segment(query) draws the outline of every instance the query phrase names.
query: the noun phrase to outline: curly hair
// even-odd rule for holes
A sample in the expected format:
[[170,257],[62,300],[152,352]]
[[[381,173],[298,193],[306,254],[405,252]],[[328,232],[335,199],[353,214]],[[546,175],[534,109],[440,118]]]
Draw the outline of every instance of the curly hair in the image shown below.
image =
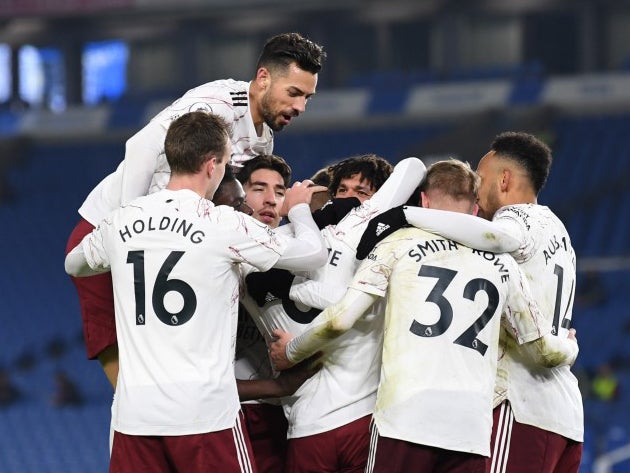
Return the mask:
[[375,154],[365,154],[347,158],[329,167],[331,178],[329,190],[333,196],[337,193],[341,180],[349,178],[355,175],[359,175],[370,183],[370,187],[376,191],[380,188],[391,174],[393,170],[393,166],[385,159]]

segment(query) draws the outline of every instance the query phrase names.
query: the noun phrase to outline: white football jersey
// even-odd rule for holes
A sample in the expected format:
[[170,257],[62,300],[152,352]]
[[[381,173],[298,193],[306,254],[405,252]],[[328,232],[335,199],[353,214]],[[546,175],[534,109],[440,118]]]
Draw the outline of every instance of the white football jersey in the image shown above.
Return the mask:
[[[570,327],[576,280],[576,257],[568,234],[563,224],[548,207],[534,204],[522,204],[504,207],[495,214],[493,221],[511,234],[518,237],[521,244],[519,249],[512,253],[530,282],[531,291],[541,310],[552,325],[552,333],[565,338]],[[508,398],[517,421],[559,434],[576,441],[583,441],[583,407],[577,380],[567,365],[551,369],[537,366],[505,337],[503,341],[495,395],[495,406]]]
[[107,176],[93,189],[79,209],[80,215],[95,226],[112,211],[136,198],[156,191],[165,187],[170,177],[170,169],[164,153],[164,141],[170,123],[184,114],[195,111],[207,111],[223,117],[230,126],[230,138],[232,145],[231,163],[238,165],[259,154],[271,154],[273,150],[273,131],[264,123],[262,136],[257,136],[249,105],[249,82],[228,80],[210,82],[187,91],[184,95],[158,114],[142,129],[127,141],[126,146],[125,158],[114,172]]
[[[378,315],[378,304],[374,304],[370,312],[360,319],[349,331],[326,346],[322,360],[323,367],[304,383],[293,396],[284,399],[283,403],[289,424],[288,438],[302,437],[332,430],[372,413],[378,384],[382,337],[382,317]],[[297,336],[325,307],[338,301],[344,294],[357,266],[356,247],[371,218],[392,207],[405,203],[424,176],[425,166],[415,158],[409,158],[398,163],[390,177],[376,193],[359,207],[353,209],[336,225],[328,226],[321,231],[329,250],[328,263],[320,268],[297,277],[290,291],[290,301],[271,298],[265,304],[261,311],[249,311],[253,314],[261,312],[256,323],[267,336],[276,328],[280,328]]]
[[90,268],[111,268],[113,282],[120,365],[116,395],[112,411],[114,430],[131,435],[185,435],[223,430],[233,426],[239,407],[233,364],[239,295],[239,265],[246,262],[264,271],[277,262],[287,244],[284,237],[276,235],[264,224],[229,207],[215,205],[190,190],[164,190],[142,197],[114,212],[81,243]]
[[[240,291],[241,303],[239,307],[236,335],[236,346],[234,364],[234,371],[237,380],[249,380],[268,379],[278,375],[274,371],[268,353],[267,341],[263,336],[263,331],[254,323],[261,318],[249,315],[252,310],[259,311],[260,309],[246,292],[245,276],[254,269],[248,265],[241,265],[241,287]],[[274,399],[264,399],[243,401],[243,403],[258,403],[263,402],[276,405],[280,405],[280,400]]]
[[243,380],[247,380],[268,379],[275,376],[268,355],[267,344],[263,336],[244,306],[240,306],[239,311],[236,338],[235,369],[236,379]]
[[512,256],[474,250],[455,242],[417,228],[405,228],[394,233],[380,242],[359,268],[350,286],[355,289],[382,297],[387,296],[381,375],[376,404],[373,416],[380,435],[428,446],[489,456],[492,421],[492,400],[496,374],[499,332],[501,323],[505,324],[519,343],[535,340],[544,334],[536,307],[530,305],[531,295],[522,293],[523,276]]

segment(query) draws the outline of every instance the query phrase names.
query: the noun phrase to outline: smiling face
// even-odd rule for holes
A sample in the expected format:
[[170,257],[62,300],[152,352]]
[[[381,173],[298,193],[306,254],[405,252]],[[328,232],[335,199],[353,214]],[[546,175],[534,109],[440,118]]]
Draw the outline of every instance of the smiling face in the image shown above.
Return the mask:
[[300,69],[295,63],[291,63],[287,68],[270,71],[265,68],[260,69],[256,80],[263,84],[264,91],[261,96],[258,111],[260,118],[274,131],[280,131],[296,117],[305,111],[307,101],[315,92],[317,81],[317,75]]
[[281,208],[284,202],[286,189],[282,175],[276,171],[264,168],[253,171],[248,181],[244,183],[243,187],[245,191],[247,205],[253,209],[252,217],[268,225],[272,228],[276,228],[279,224],[282,218],[279,214]]

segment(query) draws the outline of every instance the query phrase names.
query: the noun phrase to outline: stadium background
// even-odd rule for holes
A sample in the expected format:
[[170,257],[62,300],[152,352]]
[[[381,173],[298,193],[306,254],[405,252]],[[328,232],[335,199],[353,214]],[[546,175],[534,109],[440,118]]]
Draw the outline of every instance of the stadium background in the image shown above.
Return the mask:
[[[630,472],[630,314],[627,303],[630,290],[630,104],[630,1],[580,0],[414,0],[178,0],[11,0],[0,2],[0,245],[3,258],[0,285],[1,295],[0,366],[22,393],[17,402],[0,408],[0,473],[106,472],[111,391],[97,363],[85,360],[76,294],[62,267],[66,239],[78,217],[76,210],[92,187],[122,160],[125,140],[164,106],[193,86],[219,78],[250,80],[258,52],[267,37],[283,31],[298,31],[325,46],[329,56],[306,114],[277,136],[275,152],[290,161],[296,178],[305,178],[327,163],[352,154],[375,152],[394,162],[413,154],[427,163],[450,155],[476,164],[497,132],[514,129],[536,133],[554,149],[554,165],[540,202],[550,206],[566,223],[578,256],[578,284],[573,318],[582,350],[575,368],[585,395],[586,439],[582,472]],[[62,369],[79,385],[84,401],[80,406],[55,407],[51,403],[55,372]],[[592,377],[603,364],[613,369],[619,381],[619,395],[609,402],[598,399],[590,389]]]

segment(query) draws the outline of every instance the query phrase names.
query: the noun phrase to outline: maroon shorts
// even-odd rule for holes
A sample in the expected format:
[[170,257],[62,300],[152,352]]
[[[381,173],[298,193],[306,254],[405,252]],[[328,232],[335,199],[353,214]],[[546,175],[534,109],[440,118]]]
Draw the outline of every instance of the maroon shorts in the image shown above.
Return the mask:
[[[87,351],[88,359],[94,359],[106,348],[117,343],[116,333],[113,291],[111,273],[107,272],[102,274],[80,278],[70,277],[74,283],[78,293],[82,319],[84,337]],[[87,220],[81,219],[72,232],[67,242],[66,254],[79,244],[85,235],[89,234],[94,228]]]
[[262,403],[242,403],[241,407],[244,417],[245,424],[251,443],[255,461],[259,473],[271,473],[284,472],[287,449],[287,421],[281,406]]
[[380,436],[375,424],[372,422],[369,460],[365,473],[378,473],[438,471],[442,473],[483,473],[486,465],[486,457],[476,454],[460,452],[422,445],[396,439]]
[[493,425],[491,441],[491,457],[487,462],[486,473],[499,473],[503,472],[518,473],[577,473],[580,465],[583,444],[566,438],[558,434],[529,425],[518,423],[515,419],[509,402],[505,401],[493,410]]
[[364,471],[367,463],[369,447],[369,428],[371,416],[370,414],[345,425],[329,431],[303,437],[289,439],[286,473],[298,473],[333,472],[342,471],[346,473]]
[[258,471],[253,461],[253,456],[247,433],[241,426],[240,418],[234,428],[210,433],[176,436],[145,436],[127,435],[115,431],[110,462],[109,473],[173,473],[177,472],[198,473],[216,472],[235,473],[257,473]]

